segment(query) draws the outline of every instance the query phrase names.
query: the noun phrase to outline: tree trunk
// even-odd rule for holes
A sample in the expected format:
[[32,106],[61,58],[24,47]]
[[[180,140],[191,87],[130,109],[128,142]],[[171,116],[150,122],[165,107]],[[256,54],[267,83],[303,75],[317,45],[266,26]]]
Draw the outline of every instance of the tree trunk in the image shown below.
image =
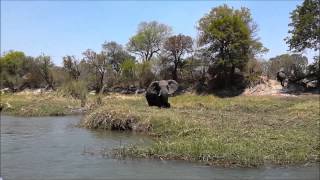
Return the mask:
[[233,83],[233,79],[235,72],[235,66],[232,66],[231,69],[229,76],[229,82],[232,83]]
[[[99,74],[102,76],[100,78],[99,89],[97,93],[99,93],[102,89],[103,85],[104,75],[103,74]],[[102,91],[102,93],[103,93],[103,92]]]
[[231,79],[228,77],[228,73],[225,69],[223,73],[223,78],[222,79],[224,82],[224,88],[225,88],[229,87],[230,83],[229,80]]
[[175,62],[173,73],[172,71],[172,76],[173,80],[177,81],[178,80],[177,73],[177,65]]

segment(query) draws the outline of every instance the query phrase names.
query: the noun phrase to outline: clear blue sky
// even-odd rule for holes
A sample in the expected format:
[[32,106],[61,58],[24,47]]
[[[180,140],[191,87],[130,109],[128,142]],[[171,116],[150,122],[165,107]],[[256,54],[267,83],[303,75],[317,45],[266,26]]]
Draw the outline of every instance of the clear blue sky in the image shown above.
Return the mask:
[[[258,34],[262,42],[271,51],[262,57],[266,59],[287,52],[288,48],[283,40],[287,35],[289,19],[289,14],[297,5],[302,3],[302,1],[260,1],[172,1],[174,2],[165,1],[59,1],[52,2],[46,1],[16,1],[12,2],[8,1],[1,1],[1,52],[7,51],[12,49],[23,51],[28,55],[36,56],[43,53],[51,56],[56,64],[61,64],[63,55],[75,55],[81,58],[81,53],[89,48],[100,52],[102,42],[112,40],[125,45],[130,37],[136,32],[138,24],[143,21],[148,21],[155,20],[168,25],[172,27],[174,33],[181,33],[195,37],[197,36],[196,24],[199,19],[213,7],[221,5],[225,3],[236,8],[243,6],[247,7],[251,10],[253,18],[258,24],[260,29]],[[307,52],[308,57],[312,57],[316,53],[312,52]]]

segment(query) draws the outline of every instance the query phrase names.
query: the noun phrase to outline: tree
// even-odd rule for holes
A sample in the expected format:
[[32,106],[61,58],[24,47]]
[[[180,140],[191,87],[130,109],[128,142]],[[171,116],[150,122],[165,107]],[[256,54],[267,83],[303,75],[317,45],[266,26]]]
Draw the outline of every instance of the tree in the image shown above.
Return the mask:
[[211,11],[199,20],[198,28],[200,32],[199,44],[209,51],[211,54],[210,56],[213,63],[212,68],[214,73],[213,76],[218,76],[224,83],[225,87],[229,86],[237,67],[240,71],[244,70],[249,59],[260,53],[267,51],[256,36],[257,26],[253,21],[251,15],[250,10],[246,8],[242,8],[239,10],[234,10],[233,8],[229,8],[226,4],[212,9]]
[[115,72],[119,74],[121,70],[121,64],[127,59],[134,59],[133,55],[132,57],[128,52],[126,52],[122,46],[122,45],[115,43],[117,42],[112,41],[110,42],[105,42],[102,46],[103,50],[106,54],[108,58],[109,64],[111,64],[112,68]]
[[73,56],[66,56],[64,57],[63,58],[63,66],[64,68],[68,73],[71,79],[76,80],[80,77],[80,68],[79,61]]
[[152,63],[153,62],[147,61],[145,62],[144,62],[136,64],[137,74],[139,81],[139,85],[140,87],[147,88],[150,84],[151,82],[155,80],[155,75],[152,71]]
[[70,80],[70,75],[63,67],[57,66],[53,66],[51,69],[53,79],[55,87],[60,87],[65,85],[65,84],[69,83],[71,79]]
[[23,52],[19,51],[10,51],[5,53],[4,52],[4,56],[0,58],[1,67],[1,71],[0,78],[1,88],[7,87],[8,88],[15,91],[16,90],[22,90],[27,87],[30,88],[38,88],[42,86],[46,82],[40,73],[38,64],[34,57],[28,56],[26,56]]
[[291,12],[291,23],[288,25],[292,28],[287,32],[291,35],[285,39],[287,44],[289,44],[289,49],[297,52],[301,52],[307,48],[314,49],[315,51],[320,50],[320,0],[305,0],[301,6],[297,6],[297,8]]
[[153,56],[161,50],[161,45],[162,47],[163,42],[170,33],[171,32],[171,28],[164,24],[159,23],[155,21],[150,21],[152,22],[143,22],[139,24],[137,34],[130,38],[130,39],[127,45],[129,51],[138,55],[142,58],[143,61],[150,61]]
[[317,79],[317,86],[320,87],[320,79],[319,81],[320,75],[320,56],[316,56],[315,58],[314,56],[314,62],[307,67],[308,71],[308,74],[312,76],[315,76],[315,79]]
[[45,81],[47,85],[46,89],[55,89],[54,84],[54,82],[52,74],[51,69],[53,66],[53,64],[51,60],[50,56],[47,56],[43,54],[35,58],[35,64],[36,68],[35,69],[41,78]]
[[21,85],[23,80],[22,77],[24,72],[23,65],[24,61],[26,57],[24,53],[20,51],[15,51],[11,51],[5,52],[3,56],[0,59],[0,68],[1,72],[0,77],[0,82],[1,88],[4,87],[8,87],[13,90],[14,90],[18,89]]
[[274,57],[275,58],[270,58],[270,67],[268,71],[269,76],[274,77],[275,77],[276,73],[280,71],[281,67],[284,71],[286,75],[287,74],[291,79],[295,79],[299,78],[304,77],[307,71],[308,61],[307,57],[303,56],[300,54],[291,54],[293,55],[286,54],[282,54],[282,55]]
[[[320,0],[305,0],[302,5],[297,7],[291,14],[291,23],[288,25],[292,28],[288,31],[290,36],[285,39],[287,44],[289,45],[290,50],[297,52],[302,52],[306,49],[313,49],[316,53],[316,51],[320,51]],[[308,66],[308,73],[309,74],[305,75],[309,77],[307,78],[314,77],[310,79],[316,79],[318,88],[320,87],[320,83],[319,79],[320,75],[320,68],[319,70],[320,62],[320,56],[318,55],[314,57],[314,63]]]
[[127,59],[125,60],[121,63],[121,67],[122,71],[121,72],[122,78],[121,78],[123,82],[125,82],[128,86],[131,81],[131,83],[136,80],[136,64],[135,60],[131,59]]
[[178,79],[177,74],[177,69],[182,67],[182,63],[183,59],[182,58],[186,53],[190,53],[192,50],[193,42],[191,37],[180,34],[179,35],[175,35],[168,38],[165,42],[163,47],[168,58],[165,59],[168,60],[169,63],[173,63],[174,68],[173,66],[172,77],[175,81],[176,80]]
[[7,71],[11,74],[17,74],[19,69],[20,69],[23,62],[26,57],[24,53],[20,51],[15,51],[11,50],[11,51],[6,52],[2,58],[1,56],[1,67]]
[[84,60],[88,63],[95,74],[95,81],[96,79],[95,88],[97,93],[99,93],[102,89],[104,84],[105,74],[107,73],[108,61],[106,53],[102,51],[101,53],[97,53],[92,50],[88,49],[83,53],[84,57]]

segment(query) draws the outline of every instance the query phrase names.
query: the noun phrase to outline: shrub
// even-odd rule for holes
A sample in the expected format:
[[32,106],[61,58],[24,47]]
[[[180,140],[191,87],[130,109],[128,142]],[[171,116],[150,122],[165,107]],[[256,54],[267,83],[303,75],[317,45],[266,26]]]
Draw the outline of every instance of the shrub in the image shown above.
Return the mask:
[[76,99],[80,99],[81,101],[81,106],[83,107],[85,104],[88,90],[87,89],[87,85],[84,81],[76,80],[74,81],[70,81],[66,83],[59,89],[59,93],[63,95],[64,96],[70,96]]
[[121,63],[121,67],[122,73],[121,71],[121,76],[120,78],[124,85],[125,84],[127,86],[132,85],[129,83],[134,83],[136,79],[136,64],[134,60],[132,59],[126,59],[125,61]]
[[140,87],[148,87],[151,82],[155,79],[155,76],[151,69],[152,68],[152,64],[149,62],[143,62],[142,64],[138,64],[140,65],[136,68],[138,68],[138,72],[139,82]]
[[246,69],[245,75],[246,77],[246,85],[250,87],[252,87],[260,83],[260,77],[262,74],[262,67],[261,62],[255,59],[250,59],[247,64]]

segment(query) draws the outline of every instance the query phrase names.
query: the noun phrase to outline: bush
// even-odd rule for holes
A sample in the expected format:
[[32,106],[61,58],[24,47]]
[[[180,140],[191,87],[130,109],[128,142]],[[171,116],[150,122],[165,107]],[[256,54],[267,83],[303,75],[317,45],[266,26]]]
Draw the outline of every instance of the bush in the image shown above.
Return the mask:
[[268,70],[268,74],[273,78],[275,78],[277,72],[282,68],[283,68],[284,72],[288,75],[290,79],[296,79],[305,76],[306,71],[307,69],[308,61],[307,57],[303,56],[299,54],[293,54],[291,55],[287,54],[283,54],[270,59],[270,65]]
[[246,83],[245,83],[247,86],[252,87],[260,83],[260,81],[263,69],[262,68],[261,62],[255,59],[250,59],[247,64],[245,74],[245,79]]
[[149,62],[144,62],[141,64],[139,64],[137,68],[138,70],[139,83],[140,87],[144,87],[144,88],[149,86],[149,85],[155,78],[155,76],[151,69],[152,68],[152,64]]
[[121,79],[122,83],[129,87],[133,83],[135,82],[137,78],[136,77],[136,64],[134,60],[130,59],[126,59],[120,66],[122,71],[121,74],[120,81]]
[[83,81],[76,80],[74,81],[70,81],[66,83],[59,89],[59,93],[63,95],[64,96],[70,96],[76,99],[80,99],[81,101],[81,106],[83,107],[85,104],[88,91],[87,88],[87,84]]

